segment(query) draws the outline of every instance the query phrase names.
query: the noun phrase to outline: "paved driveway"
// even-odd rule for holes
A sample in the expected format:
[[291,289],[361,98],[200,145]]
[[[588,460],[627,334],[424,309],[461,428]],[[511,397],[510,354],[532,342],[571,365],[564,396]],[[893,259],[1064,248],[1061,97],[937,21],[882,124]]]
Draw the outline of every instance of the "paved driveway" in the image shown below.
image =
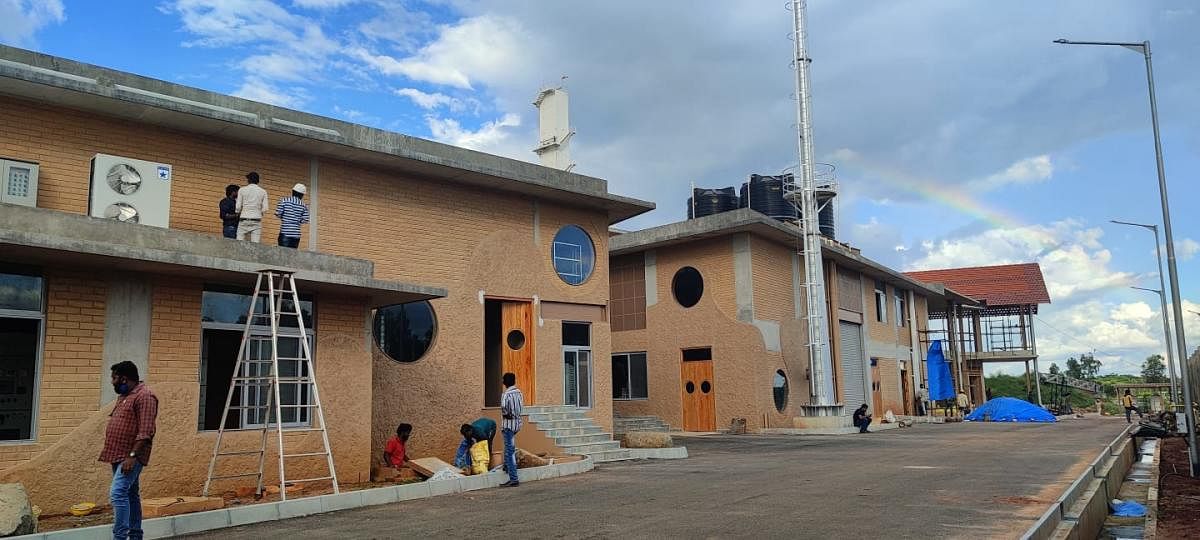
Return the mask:
[[206,538],[373,538],[458,537],[589,538],[634,537],[945,538],[1018,537],[1126,424],[1120,419],[1071,419],[1053,425],[983,424],[926,425],[874,434],[819,437],[775,436],[716,436],[680,439],[693,456],[686,460],[603,464],[585,475],[527,483],[516,489],[494,489],[216,531]]

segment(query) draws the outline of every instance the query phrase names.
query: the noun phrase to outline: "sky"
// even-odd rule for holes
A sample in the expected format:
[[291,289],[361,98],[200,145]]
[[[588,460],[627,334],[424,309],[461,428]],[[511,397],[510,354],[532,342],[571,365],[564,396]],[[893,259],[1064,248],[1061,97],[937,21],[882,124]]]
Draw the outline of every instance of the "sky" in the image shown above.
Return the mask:
[[[837,239],[859,246],[868,257],[903,270],[1038,261],[1053,299],[1037,316],[1039,353],[1045,364],[1094,350],[1104,373],[1137,373],[1144,357],[1165,352],[1158,298],[1129,286],[1160,287],[1150,231],[1108,223],[1111,219],[1162,224],[1143,58],[1124,48],[1053,45],[1052,40],[1151,41],[1183,307],[1200,312],[1200,216],[1189,207],[1200,195],[1200,104],[1194,54],[1200,46],[1200,8],[1181,2],[1091,0],[982,2],[812,0],[808,9],[815,157],[836,167],[839,182]],[[737,186],[750,174],[775,174],[797,162],[790,15],[782,1],[547,2],[532,0],[152,0],[0,0],[0,43],[533,162],[538,118],[531,102],[541,87],[564,85],[570,95],[574,171],[608,180],[610,192],[656,202],[659,209],[618,225],[634,230],[682,220],[689,188]],[[1200,316],[1184,311],[1191,349],[1200,344]]]

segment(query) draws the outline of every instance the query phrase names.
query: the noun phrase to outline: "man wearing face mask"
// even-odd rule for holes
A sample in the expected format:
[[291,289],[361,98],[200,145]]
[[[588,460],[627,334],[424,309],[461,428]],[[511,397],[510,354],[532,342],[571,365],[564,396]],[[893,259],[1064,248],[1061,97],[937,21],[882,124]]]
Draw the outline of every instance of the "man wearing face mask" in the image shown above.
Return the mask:
[[110,494],[110,501],[114,512],[113,535],[115,539],[139,539],[143,538],[139,478],[142,468],[148,465],[155,428],[158,400],[151,390],[141,383],[136,365],[128,360],[111,366],[113,389],[119,394],[106,429],[104,445],[98,461],[111,464],[113,475]]

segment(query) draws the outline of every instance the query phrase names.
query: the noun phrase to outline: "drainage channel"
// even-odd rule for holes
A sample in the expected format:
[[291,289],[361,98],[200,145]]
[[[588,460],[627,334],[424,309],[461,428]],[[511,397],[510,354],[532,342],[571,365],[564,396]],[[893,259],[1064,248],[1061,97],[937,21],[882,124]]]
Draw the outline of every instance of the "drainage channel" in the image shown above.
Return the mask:
[[1150,506],[1157,504],[1150,492],[1156,485],[1158,464],[1157,459],[1158,439],[1143,439],[1138,449],[1138,458],[1124,479],[1117,497],[1122,500],[1133,500],[1147,508],[1147,516],[1139,517],[1119,517],[1112,515],[1111,508],[1100,534],[1099,539],[1139,539],[1146,538],[1147,521],[1154,513],[1156,509]]

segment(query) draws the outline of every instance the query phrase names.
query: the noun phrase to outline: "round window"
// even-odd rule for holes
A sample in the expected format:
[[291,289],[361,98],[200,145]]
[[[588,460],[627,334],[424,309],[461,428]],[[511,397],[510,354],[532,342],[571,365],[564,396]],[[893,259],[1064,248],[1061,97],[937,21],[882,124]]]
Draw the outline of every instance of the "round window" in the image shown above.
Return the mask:
[[518,329],[514,329],[509,332],[506,339],[509,348],[514,351],[522,349],[525,345],[526,341],[526,337],[522,331]]
[[686,308],[692,307],[698,303],[703,294],[703,279],[699,271],[690,266],[679,269],[676,273],[672,281],[672,289],[674,297],[679,304]]
[[687,393],[691,394],[695,392],[695,386],[694,382],[690,381],[688,381],[685,386],[685,389]]
[[787,405],[788,395],[788,384],[786,374],[781,370],[777,370],[774,377],[773,388],[774,403],[777,410],[783,413]]
[[571,285],[580,285],[589,278],[594,268],[596,255],[594,245],[589,235],[580,227],[576,225],[568,225],[561,228],[555,236],[552,245],[552,258],[555,271],[562,280]]
[[706,394],[710,392],[712,387],[709,381],[703,381],[701,385],[701,391]]
[[411,303],[394,305],[380,308],[376,311],[373,323],[373,333],[377,345],[390,359],[404,363],[413,362],[421,359],[432,345],[437,332],[437,319],[431,304],[427,300]]

